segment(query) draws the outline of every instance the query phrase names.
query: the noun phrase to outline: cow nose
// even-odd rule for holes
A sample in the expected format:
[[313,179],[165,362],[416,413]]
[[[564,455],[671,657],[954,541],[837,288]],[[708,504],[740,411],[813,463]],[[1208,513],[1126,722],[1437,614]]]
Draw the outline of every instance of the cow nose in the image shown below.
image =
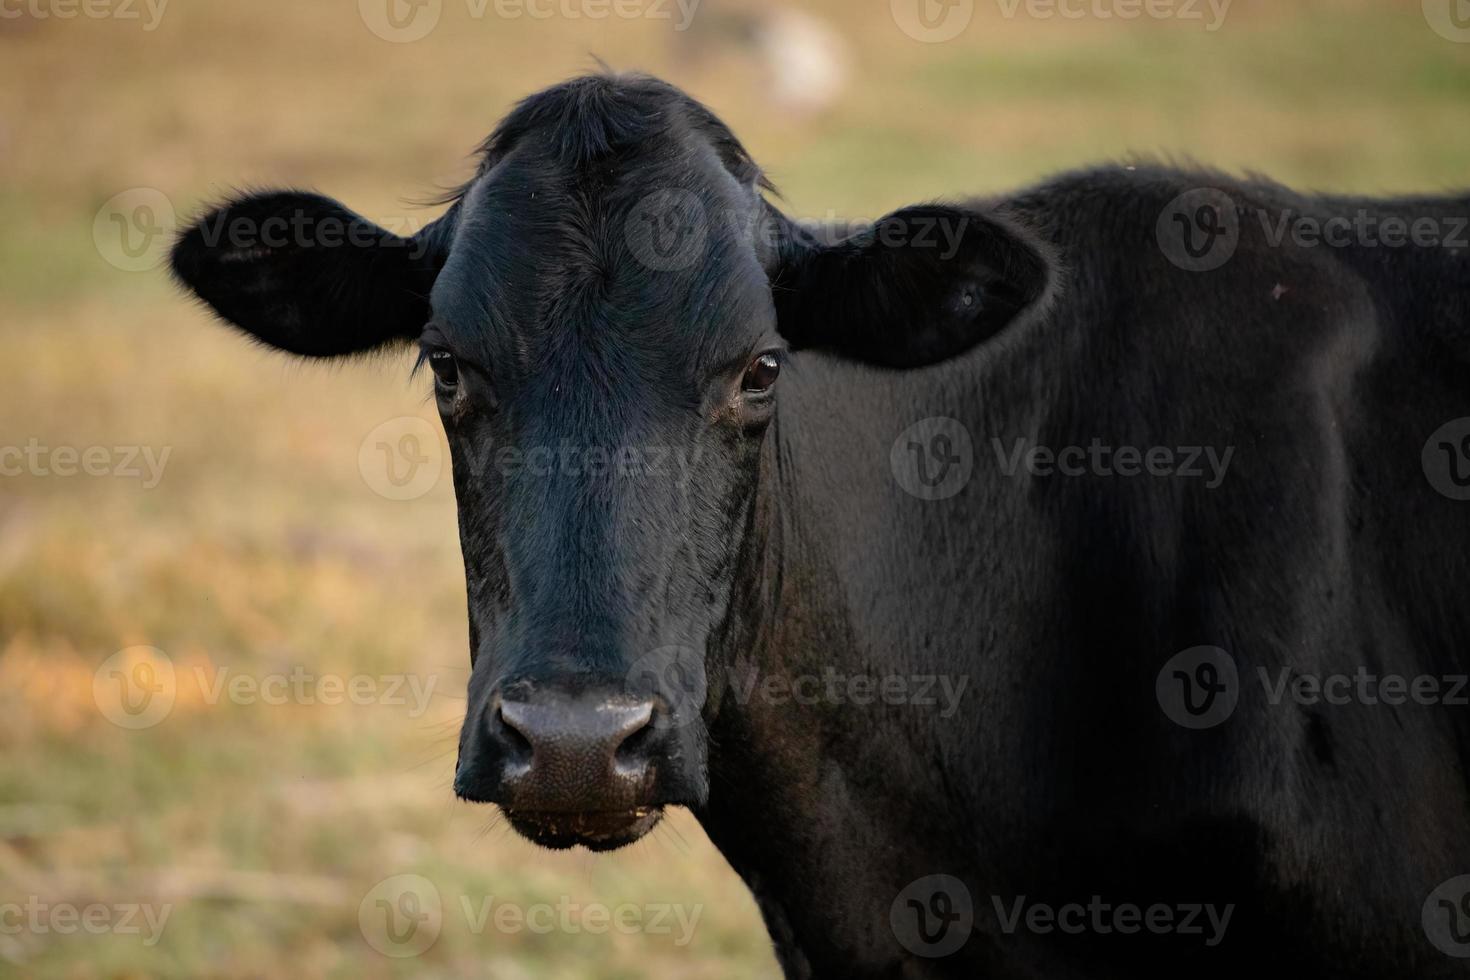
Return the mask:
[[553,695],[524,699],[502,699],[487,721],[506,748],[501,776],[503,802],[514,809],[547,812],[625,811],[647,804],[652,782],[655,706],[653,700],[624,696],[570,697]]

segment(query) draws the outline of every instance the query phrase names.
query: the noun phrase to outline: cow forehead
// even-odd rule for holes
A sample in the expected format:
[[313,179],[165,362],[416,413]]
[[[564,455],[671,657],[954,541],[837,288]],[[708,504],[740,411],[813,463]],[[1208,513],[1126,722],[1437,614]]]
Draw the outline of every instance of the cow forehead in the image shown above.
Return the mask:
[[450,256],[432,293],[436,321],[460,343],[475,348],[493,366],[511,359],[523,374],[573,360],[615,361],[621,366],[691,372],[738,355],[774,329],[768,279],[750,243],[744,212],[752,210],[722,168],[699,168],[680,180],[662,179],[667,168],[632,163],[595,181],[582,174],[557,173],[555,165],[531,158],[507,161],[480,180],[463,197]]

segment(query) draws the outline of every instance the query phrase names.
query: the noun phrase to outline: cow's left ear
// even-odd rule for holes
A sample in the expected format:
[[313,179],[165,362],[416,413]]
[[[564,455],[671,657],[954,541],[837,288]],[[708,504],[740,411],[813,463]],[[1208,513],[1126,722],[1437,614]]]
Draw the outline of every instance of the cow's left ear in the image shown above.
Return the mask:
[[960,354],[999,332],[1045,293],[1052,267],[1040,246],[1019,230],[973,210],[926,204],[897,211],[851,237],[826,245],[782,219],[783,239],[771,277],[780,333],[793,348],[823,349],[872,364],[900,368],[929,365]]

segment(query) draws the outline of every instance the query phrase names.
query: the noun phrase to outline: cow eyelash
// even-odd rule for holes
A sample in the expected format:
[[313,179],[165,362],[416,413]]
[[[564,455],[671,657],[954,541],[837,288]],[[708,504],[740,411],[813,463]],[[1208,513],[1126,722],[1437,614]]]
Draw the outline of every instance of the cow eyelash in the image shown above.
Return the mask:
[[416,375],[426,364],[434,374],[436,388],[452,392],[458,386],[460,373],[458,360],[453,353],[444,348],[434,347],[423,347],[420,351],[412,372]]

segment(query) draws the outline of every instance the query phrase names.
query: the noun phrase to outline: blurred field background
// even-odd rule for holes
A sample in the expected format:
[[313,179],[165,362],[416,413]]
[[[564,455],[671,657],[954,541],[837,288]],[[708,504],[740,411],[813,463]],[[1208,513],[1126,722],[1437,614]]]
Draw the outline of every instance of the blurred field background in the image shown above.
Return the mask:
[[[1430,30],[1419,0],[1236,0],[1217,31],[1198,21],[1006,17],[998,0],[975,0],[973,22],[954,40],[926,44],[901,31],[888,0],[814,0],[777,7],[752,0],[702,0],[687,32],[673,18],[505,17],[451,0],[427,37],[403,44],[373,34],[356,0],[172,0],[152,30],[141,0],[137,19],[54,16],[58,2],[4,0],[0,31],[0,447],[142,447],[170,453],[162,477],[0,475],[0,976],[225,976],[748,977],[777,972],[753,900],[685,813],[633,848],[607,857],[537,852],[485,811],[453,802],[450,784],[468,665],[463,584],[448,471],[422,496],[396,501],[373,491],[371,433],[394,418],[434,418],[425,378],[408,378],[409,356],[337,366],[295,363],[245,344],[176,295],[151,258],[135,262],[106,240],[110,211],[149,205],[160,228],[234,187],[285,184],[316,188],[391,226],[421,224],[436,213],[410,205],[465,177],[471,149],[515,99],[603,60],[664,75],[715,107],[772,174],[795,214],[873,216],[915,200],[1003,190],[1079,164],[1142,154],[1262,172],[1301,187],[1380,193],[1470,185],[1470,47]],[[692,936],[474,928],[461,909],[490,897],[509,904],[667,904],[700,911]],[[404,704],[264,703],[210,696],[197,677],[263,679],[295,671],[316,677],[401,676],[435,684],[426,712]],[[358,912],[375,884],[399,873],[423,875],[444,901],[438,941],[417,957],[385,957],[368,942]],[[138,731],[108,720],[104,663],[137,644],[159,649],[174,674],[172,709]],[[144,903],[172,910],[155,945],[125,932],[16,928],[9,907]]]

